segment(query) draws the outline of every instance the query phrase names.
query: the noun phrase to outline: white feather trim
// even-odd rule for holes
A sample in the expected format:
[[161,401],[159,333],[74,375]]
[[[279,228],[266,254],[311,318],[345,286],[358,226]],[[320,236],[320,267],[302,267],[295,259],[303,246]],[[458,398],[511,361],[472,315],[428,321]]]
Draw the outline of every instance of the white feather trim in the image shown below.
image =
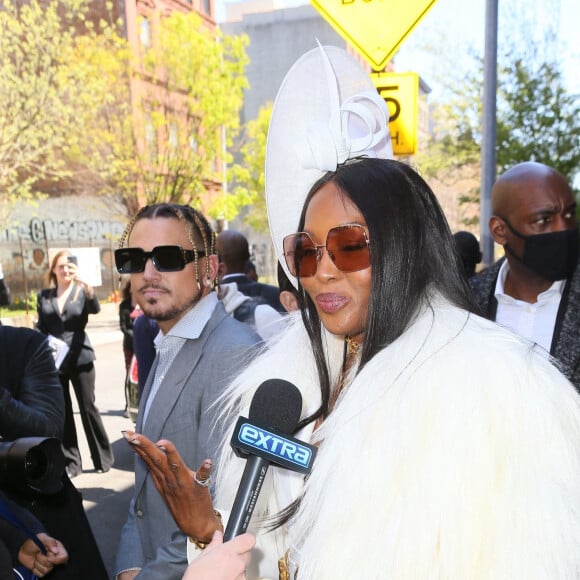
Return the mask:
[[[580,398],[570,383],[557,371],[544,354],[497,325],[438,301],[432,310],[428,308],[403,335],[369,362],[342,396],[335,410],[314,435],[321,442],[313,472],[306,484],[299,513],[291,523],[289,532],[293,560],[299,564],[299,578],[311,580],[361,579],[432,580],[574,580],[580,576]],[[301,387],[309,411],[318,404],[317,378],[303,329],[297,325],[269,352],[249,368],[237,385],[240,393],[251,376],[256,387],[272,375],[287,379]],[[278,472],[264,488],[259,509],[262,514],[284,507],[278,500],[285,495],[277,486],[289,485],[285,472]],[[232,501],[244,462],[238,460],[237,468],[224,471],[219,500]],[[286,539],[282,529],[271,536],[272,561],[283,555]],[[335,365],[340,348],[329,348]],[[244,394],[245,405],[252,397]]]

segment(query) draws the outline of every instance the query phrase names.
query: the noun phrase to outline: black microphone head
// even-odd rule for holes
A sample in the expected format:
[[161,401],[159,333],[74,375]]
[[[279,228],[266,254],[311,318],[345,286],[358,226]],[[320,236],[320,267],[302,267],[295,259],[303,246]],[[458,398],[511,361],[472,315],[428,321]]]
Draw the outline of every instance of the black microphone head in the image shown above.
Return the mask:
[[294,384],[282,379],[268,379],[259,386],[254,395],[250,405],[249,416],[250,421],[266,428],[274,429],[284,434],[291,434],[295,431],[299,421],[302,407],[302,397],[300,391]]

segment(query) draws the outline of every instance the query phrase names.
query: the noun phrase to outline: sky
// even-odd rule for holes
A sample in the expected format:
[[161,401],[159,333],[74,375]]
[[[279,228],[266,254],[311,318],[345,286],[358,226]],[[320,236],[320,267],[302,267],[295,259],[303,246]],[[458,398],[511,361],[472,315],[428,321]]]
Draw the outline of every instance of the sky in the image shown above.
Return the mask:
[[[429,72],[431,55],[422,48],[426,38],[436,38],[438,33],[445,32],[454,43],[462,47],[472,47],[477,54],[483,55],[485,31],[485,8],[486,0],[437,0],[433,6],[404,42],[395,60],[396,70],[400,72],[411,71],[418,72],[430,85]],[[554,22],[554,27],[559,30],[559,40],[562,44],[562,63],[567,87],[571,93],[580,95],[580,36],[577,31],[580,20],[580,0],[544,0],[532,2],[528,0],[498,0],[500,17],[500,41],[502,8],[504,4],[515,10],[520,9],[527,20],[534,23],[540,34],[548,21]],[[217,0],[217,19],[222,21],[225,16],[224,0]],[[281,0],[285,8],[309,3],[304,0]],[[394,3],[402,0],[387,0]]]
[[[428,57],[420,47],[420,39],[426,34],[433,34],[439,31],[446,31],[459,45],[472,47],[480,55],[484,54],[486,0],[437,0],[431,9],[406,40],[395,60],[397,70],[411,70],[424,68],[424,64]],[[507,16],[502,10],[504,3],[517,14],[517,9],[521,10],[522,17],[535,28],[535,35],[539,38],[551,22],[559,34],[560,54],[567,87],[572,94],[580,94],[580,37],[577,32],[580,21],[580,0],[547,0],[532,2],[528,0],[499,0],[499,26],[498,41],[500,45],[505,31],[511,32]],[[428,75],[428,70],[416,70],[422,75]]]

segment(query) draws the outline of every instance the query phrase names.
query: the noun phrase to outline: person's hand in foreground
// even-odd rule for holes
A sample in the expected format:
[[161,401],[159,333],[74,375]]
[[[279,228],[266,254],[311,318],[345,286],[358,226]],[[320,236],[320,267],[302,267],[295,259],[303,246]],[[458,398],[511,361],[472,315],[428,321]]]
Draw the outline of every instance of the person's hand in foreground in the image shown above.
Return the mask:
[[51,572],[55,565],[64,564],[68,561],[68,554],[63,544],[45,533],[40,533],[36,536],[45,547],[47,553],[44,555],[35,542],[31,539],[27,539],[22,545],[18,554],[18,559],[20,563],[39,577],[43,577],[50,572]]
[[230,541],[223,543],[223,534],[219,531],[215,531],[211,543],[207,546],[202,555],[189,565],[182,580],[242,580],[246,578],[245,571],[250,561],[251,551],[255,543],[255,538],[252,534],[246,533],[236,537]]
[[172,443],[167,440],[161,440],[154,444],[144,435],[125,430],[123,434],[134,450],[146,463],[156,488],[166,503],[181,531],[189,537],[208,543],[216,530],[222,530],[221,520],[214,511],[208,485],[212,466],[211,460],[206,459],[196,473],[189,469]]

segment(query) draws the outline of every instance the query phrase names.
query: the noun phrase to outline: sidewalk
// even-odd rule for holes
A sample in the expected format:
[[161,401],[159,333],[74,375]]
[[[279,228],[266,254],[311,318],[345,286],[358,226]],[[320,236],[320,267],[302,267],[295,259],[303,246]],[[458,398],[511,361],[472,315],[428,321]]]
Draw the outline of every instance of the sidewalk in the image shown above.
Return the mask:
[[[101,303],[101,311],[95,315],[90,315],[86,331],[90,332],[91,338],[93,344],[102,344],[116,340],[123,337],[119,328],[118,309],[119,307],[118,303]],[[28,315],[16,316],[12,317],[8,316],[0,316],[0,323],[7,325],[21,327],[21,326],[33,328],[37,315],[35,311],[30,311]],[[5,314],[6,310],[0,309],[0,314]]]
[[101,304],[101,313],[90,316],[87,331],[96,353],[96,402],[115,455],[114,467],[107,473],[99,474],[94,472],[74,395],[73,400],[79,445],[83,462],[83,473],[72,480],[77,489],[82,493],[84,506],[104,561],[111,578],[113,573],[114,561],[121,530],[127,516],[134,483],[133,466],[133,453],[121,434],[121,430],[132,430],[134,426],[133,422],[123,416],[125,404],[124,391],[124,382],[125,372],[122,348],[122,334],[119,328],[118,303]]
[[100,345],[122,340],[122,334],[119,326],[118,303],[111,303],[101,303],[101,310],[98,314],[89,316],[89,321],[87,327],[87,332],[93,345]]
[[[120,431],[134,429],[133,422],[123,416],[125,405],[124,387],[125,371],[122,347],[122,334],[119,327],[118,303],[102,303],[100,313],[89,316],[87,331],[96,354],[96,402],[115,455],[115,463],[110,472],[99,474],[94,471],[76,400],[73,393],[72,398],[78,439],[83,465],[83,473],[71,480],[82,495],[85,509],[102,556],[109,574],[113,578],[114,561],[121,530],[126,519],[134,485],[133,462],[133,452],[122,436]],[[26,317],[1,319],[4,324],[32,327],[36,312]]]

